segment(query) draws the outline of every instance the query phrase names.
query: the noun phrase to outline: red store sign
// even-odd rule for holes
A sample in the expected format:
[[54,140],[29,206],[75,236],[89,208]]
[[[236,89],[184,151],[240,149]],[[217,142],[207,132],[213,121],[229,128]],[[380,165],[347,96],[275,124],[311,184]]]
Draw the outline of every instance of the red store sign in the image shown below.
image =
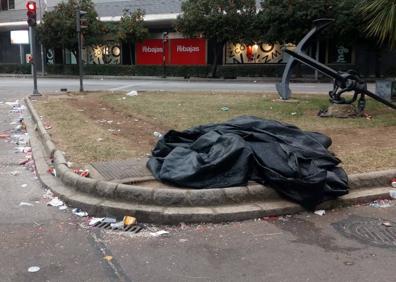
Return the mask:
[[[169,65],[168,50],[168,44],[166,43],[163,45],[162,39],[151,39],[136,43],[136,64],[141,65],[155,65],[162,64],[163,57],[165,54],[166,62]],[[165,52],[162,51],[165,46]]]
[[162,59],[165,54],[166,64],[175,65],[206,65],[206,39],[170,39],[164,44],[165,48],[165,52],[163,52],[163,43],[161,39],[149,39],[151,40],[146,40],[142,43],[136,43],[136,64],[142,65],[147,64],[153,64],[155,65],[162,64]]
[[170,64],[181,65],[206,65],[206,39],[170,39],[171,60]]

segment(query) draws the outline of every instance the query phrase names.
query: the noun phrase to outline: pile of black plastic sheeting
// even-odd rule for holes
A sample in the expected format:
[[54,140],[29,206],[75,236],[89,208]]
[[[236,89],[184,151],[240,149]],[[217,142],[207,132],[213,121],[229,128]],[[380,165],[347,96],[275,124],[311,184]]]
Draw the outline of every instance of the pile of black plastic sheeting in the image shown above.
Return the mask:
[[271,120],[266,120],[251,116],[241,116],[223,123],[202,125],[180,132],[171,130],[158,141],[147,164],[156,179],[172,185],[199,189],[204,188],[216,188],[246,185],[248,181],[252,180],[273,188],[281,195],[300,204],[305,208],[312,209],[321,202],[341,196],[348,193],[348,179],[344,170],[337,165],[341,162],[327,149],[331,144],[331,139],[320,133],[303,131],[295,126]]

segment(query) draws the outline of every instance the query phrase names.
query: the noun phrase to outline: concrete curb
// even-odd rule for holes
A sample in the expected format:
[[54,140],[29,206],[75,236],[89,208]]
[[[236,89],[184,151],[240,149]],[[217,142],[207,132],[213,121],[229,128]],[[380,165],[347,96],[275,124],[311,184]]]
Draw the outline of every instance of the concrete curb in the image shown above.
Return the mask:
[[[256,184],[245,187],[235,187],[223,189],[191,189],[142,187],[135,185],[128,185],[82,177],[72,172],[67,166],[66,160],[62,152],[58,150],[45,129],[29,97],[24,100],[32,116],[32,120],[36,126],[29,126],[32,143],[33,156],[36,162],[38,176],[43,184],[57,194],[67,203],[85,209],[92,215],[102,216],[131,214],[137,216],[141,221],[171,224],[181,222],[216,222],[248,219],[265,216],[286,214],[298,212],[304,210],[298,205],[281,199],[273,189]],[[383,188],[389,185],[390,179],[396,175],[396,170],[390,170],[350,176],[351,193],[336,200],[323,203],[319,208],[331,208],[379,198],[389,198],[389,188]],[[57,177],[48,174],[48,160],[52,158]],[[34,127],[36,132],[31,131]]]

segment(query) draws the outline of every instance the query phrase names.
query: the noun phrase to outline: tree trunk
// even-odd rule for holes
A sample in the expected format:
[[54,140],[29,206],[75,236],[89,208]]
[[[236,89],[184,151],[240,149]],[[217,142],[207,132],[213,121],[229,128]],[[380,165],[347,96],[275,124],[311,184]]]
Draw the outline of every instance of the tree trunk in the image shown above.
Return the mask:
[[209,77],[214,78],[216,77],[217,69],[218,54],[217,49],[218,43],[216,43],[215,45],[214,43],[213,54],[213,61],[211,69],[209,76]]
[[66,63],[66,52],[64,51],[66,51],[64,46],[63,45],[62,52],[62,59],[64,66]]
[[131,41],[129,41],[128,44],[129,48],[129,52],[131,65],[135,64],[134,63],[133,61],[132,46]]

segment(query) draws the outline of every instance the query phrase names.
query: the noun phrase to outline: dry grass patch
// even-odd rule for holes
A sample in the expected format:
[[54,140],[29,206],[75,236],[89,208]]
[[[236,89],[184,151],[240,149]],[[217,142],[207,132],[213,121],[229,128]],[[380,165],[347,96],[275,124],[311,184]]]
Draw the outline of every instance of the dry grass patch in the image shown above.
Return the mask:
[[363,118],[348,119],[320,118],[316,116],[318,109],[328,106],[328,98],[323,95],[295,95],[296,102],[292,103],[279,102],[276,95],[256,93],[242,93],[238,94],[222,93],[198,93],[146,92],[134,97],[128,97],[123,93],[108,93],[100,92],[81,95],[71,94],[59,96],[48,96],[34,104],[40,113],[53,127],[50,132],[58,146],[75,162],[84,164],[101,160],[121,159],[144,156],[149,153],[156,141],[153,131],[164,133],[170,129],[182,130],[196,125],[214,122],[221,122],[240,115],[254,115],[262,118],[273,119],[294,124],[305,130],[312,130],[322,132],[332,137],[334,143],[331,148],[343,162],[343,166],[349,173],[362,172],[396,167],[396,112],[372,100],[368,101],[367,112],[374,117],[370,120]]

